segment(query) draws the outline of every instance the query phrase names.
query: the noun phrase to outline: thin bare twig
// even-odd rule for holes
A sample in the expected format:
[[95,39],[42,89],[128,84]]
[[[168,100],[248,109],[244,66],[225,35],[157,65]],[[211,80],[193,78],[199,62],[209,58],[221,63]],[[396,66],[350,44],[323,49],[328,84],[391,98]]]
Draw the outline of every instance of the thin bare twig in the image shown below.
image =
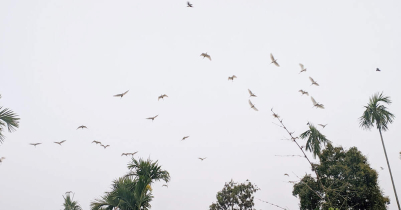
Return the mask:
[[289,210],[285,208],[284,208],[272,203],[259,199],[257,199],[263,202],[271,205],[284,210]]

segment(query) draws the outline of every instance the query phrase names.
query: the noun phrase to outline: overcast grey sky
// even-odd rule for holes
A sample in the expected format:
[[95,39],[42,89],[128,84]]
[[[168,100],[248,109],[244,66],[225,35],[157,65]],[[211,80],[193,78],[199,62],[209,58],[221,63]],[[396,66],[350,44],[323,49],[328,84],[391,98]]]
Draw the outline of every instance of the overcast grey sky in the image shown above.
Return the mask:
[[[136,157],[156,159],[172,176],[169,188],[162,188],[162,183],[154,183],[152,209],[179,210],[205,210],[214,201],[216,194],[230,178],[240,183],[248,179],[262,188],[255,197],[292,209],[298,209],[298,199],[292,196],[292,185],[286,182],[296,179],[292,172],[300,176],[311,172],[307,162],[301,158],[282,158],[274,155],[301,154],[293,143],[281,139],[287,137],[285,132],[275,125],[270,111],[272,107],[283,119],[287,127],[298,135],[307,129],[307,122],[329,124],[322,132],[335,144],[348,148],[355,146],[367,156],[372,167],[378,171],[380,185],[391,200],[390,209],[397,209],[378,132],[360,130],[358,120],[370,96],[380,91],[391,97],[393,103],[389,108],[397,117],[401,116],[400,74],[401,36],[401,1],[345,0],[335,1],[299,0],[277,1],[255,0],[192,0],[193,8],[186,8],[186,1],[86,0],[52,1],[1,0],[0,8],[0,105],[13,110],[21,116],[20,128],[12,134],[6,134],[5,142],[0,147],[0,156],[7,157],[0,166],[0,208],[18,210],[33,209],[52,210],[61,208],[64,192],[71,190],[84,209],[89,209],[89,203],[110,189],[111,181],[127,173],[128,157],[120,157],[121,153],[139,151]],[[401,149],[400,118],[396,119],[384,136],[397,188],[401,194],[401,161],[398,153]],[[327,109],[313,109],[311,99],[298,93],[303,88]],[[251,110],[248,104],[248,87],[259,97],[251,99],[259,111]],[[112,145],[106,149],[91,143],[94,139]],[[269,205],[256,200],[256,209],[273,209]],[[270,65],[270,52],[276,57],[281,67]],[[212,56],[212,62],[199,56],[206,51]],[[309,76],[313,77],[321,86],[310,86]],[[127,90],[128,94],[121,99],[112,96]],[[303,63],[308,71],[300,74],[299,63]],[[145,118],[159,114],[153,123]],[[88,130],[75,130],[79,125],[86,125]],[[36,148],[28,144],[34,142],[44,143]],[[168,98],[158,101],[157,96],[167,94]],[[62,147],[52,142],[66,140]],[[239,77],[232,82],[226,79],[233,75]],[[179,141],[186,135],[191,136],[185,141]],[[197,157],[208,157],[202,163]],[[376,72],[378,66],[383,72]]]

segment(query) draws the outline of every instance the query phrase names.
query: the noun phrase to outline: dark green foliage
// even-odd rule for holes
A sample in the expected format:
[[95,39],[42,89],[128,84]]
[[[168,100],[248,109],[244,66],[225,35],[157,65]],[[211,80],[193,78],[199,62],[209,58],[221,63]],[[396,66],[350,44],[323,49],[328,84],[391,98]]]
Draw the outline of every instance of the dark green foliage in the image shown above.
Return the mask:
[[73,201],[73,198],[71,198],[70,194],[66,194],[68,195],[65,198],[63,195],[64,201],[64,205],[63,203],[64,210],[82,210],[81,206],[79,205],[77,201]]
[[114,181],[110,192],[106,192],[105,195],[91,203],[91,210],[112,210],[113,208],[117,208],[121,210],[147,210],[151,207],[150,203],[153,198],[150,185],[155,181],[163,180],[167,183],[170,179],[170,174],[166,171],[161,169],[157,161],[155,162],[148,160],[145,161],[141,159],[138,161],[133,158],[131,163],[128,166],[129,169],[134,170],[125,176]]
[[252,210],[254,205],[254,198],[253,194],[260,189],[255,185],[250,182],[243,183],[239,184],[235,183],[231,180],[229,183],[225,183],[224,187],[221,191],[216,194],[217,202],[209,206],[210,210]]
[[365,110],[362,116],[359,118],[361,127],[369,130],[376,124],[377,129],[384,131],[388,129],[387,123],[392,123],[395,117],[392,113],[390,113],[384,105],[380,104],[381,103],[390,104],[392,103],[390,99],[390,97],[382,95],[384,94],[382,93],[377,93],[371,97],[367,106],[364,106]]
[[0,107],[0,142],[1,144],[4,140],[3,128],[6,127],[7,127],[9,132],[11,132],[15,131],[15,129],[19,127],[19,123],[20,117],[19,119],[17,114],[16,114],[11,110],[7,108],[3,109],[3,107]]
[[365,156],[359,151],[355,147],[345,150],[341,147],[334,147],[330,144],[327,144],[327,148],[323,150],[319,157],[321,164],[315,164],[315,170],[319,175],[325,190],[318,184],[316,179],[310,175],[304,176],[300,182],[294,185],[293,191],[293,195],[300,199],[300,210],[337,208],[341,209],[362,210],[381,210],[386,209],[389,202],[389,198],[384,196],[378,185],[377,179],[378,177],[377,172],[370,167]]
[[322,142],[325,146],[325,144],[330,142],[324,135],[320,133],[320,132],[313,124],[309,123],[309,130],[306,131],[300,135],[300,138],[303,139],[307,138],[306,147],[305,145],[305,150],[308,151],[312,152],[312,153],[315,159],[316,157],[316,156],[320,154],[321,150],[321,146]]

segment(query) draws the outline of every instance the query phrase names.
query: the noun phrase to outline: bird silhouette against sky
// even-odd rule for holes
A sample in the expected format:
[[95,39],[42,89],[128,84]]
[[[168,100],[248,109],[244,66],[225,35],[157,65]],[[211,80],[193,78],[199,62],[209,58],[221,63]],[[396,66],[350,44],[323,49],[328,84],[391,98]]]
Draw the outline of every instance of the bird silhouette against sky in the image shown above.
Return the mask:
[[184,136],[181,141],[185,140],[190,137],[188,136]]
[[36,149],[36,146],[41,144],[43,143],[31,143],[30,144],[30,145],[35,146]]
[[302,95],[306,94],[305,95],[309,96],[308,92],[307,92],[303,90],[299,90],[300,93],[301,91]]
[[86,128],[87,130],[87,127],[83,125],[80,126],[76,129],[79,130],[77,129],[82,129]]
[[248,90],[249,95],[250,93],[250,97],[257,97],[249,88]]
[[311,99],[313,103],[314,107],[324,109],[324,105],[316,102],[314,98],[312,96]]
[[126,92],[119,94],[114,95],[114,97],[120,97],[121,98],[128,93],[129,90],[126,91]]
[[238,78],[234,75],[230,77],[228,77],[228,80],[232,80],[233,82],[234,78]]
[[249,100],[248,99],[249,104],[253,110],[254,109],[255,111],[259,111],[258,110],[253,103]]
[[203,53],[200,55],[204,57],[202,58],[207,58],[211,61],[212,60],[210,55],[207,54],[207,52],[205,53]]
[[208,157],[203,157],[205,158],[197,158],[200,159],[202,161]]
[[277,58],[276,60],[272,54],[271,52],[270,57],[272,62],[269,64],[274,64],[278,67],[280,67],[280,66],[277,62]]
[[311,85],[314,85],[319,86],[319,85],[313,78],[309,77],[309,78],[312,83]]
[[300,73],[304,72],[308,69],[304,68],[304,65],[300,63],[299,64],[301,68],[301,69]]
[[151,119],[153,123],[153,120],[159,115],[155,115],[157,116],[146,118],[147,119]]
[[59,142],[53,142],[60,145],[61,147],[62,143],[63,143],[67,140],[63,140]]
[[193,7],[193,6],[188,0],[187,5],[187,7]]
[[326,124],[322,125],[324,124],[317,124],[320,126],[324,128],[328,125]]
[[161,99],[165,100],[164,99],[164,97],[169,97],[165,94],[162,94],[162,95],[158,97],[158,101]]

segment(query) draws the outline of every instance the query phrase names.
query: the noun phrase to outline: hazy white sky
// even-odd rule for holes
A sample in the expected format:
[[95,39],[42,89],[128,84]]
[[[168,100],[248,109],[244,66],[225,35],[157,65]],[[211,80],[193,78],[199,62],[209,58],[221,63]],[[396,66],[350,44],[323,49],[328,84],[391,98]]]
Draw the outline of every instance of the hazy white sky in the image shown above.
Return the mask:
[[[156,159],[171,175],[172,179],[167,189],[160,183],[154,184],[152,209],[179,210],[183,209],[203,210],[216,200],[215,195],[231,178],[240,183],[248,179],[262,188],[255,197],[292,209],[298,209],[298,199],[292,196],[292,185],[286,182],[296,179],[292,172],[300,176],[311,172],[308,163],[303,158],[287,158],[274,156],[301,154],[295,145],[282,139],[287,137],[283,130],[272,123],[271,107],[283,118],[285,124],[298,135],[307,129],[307,122],[329,124],[322,132],[335,144],[347,148],[355,146],[367,156],[372,167],[378,170],[380,185],[392,202],[389,209],[397,209],[378,132],[360,130],[358,120],[370,96],[380,91],[392,97],[393,103],[389,108],[397,117],[401,116],[400,74],[401,36],[401,1],[348,0],[334,1],[290,0],[286,1],[192,0],[193,8],[186,8],[186,1],[88,0],[50,1],[1,0],[0,5],[0,76],[0,105],[13,110],[21,116],[20,128],[15,133],[7,134],[5,141],[0,147],[0,155],[7,158],[0,166],[0,208],[18,210],[32,209],[51,210],[61,208],[64,192],[71,190],[84,209],[89,209],[89,203],[110,189],[111,181],[127,173],[128,157],[120,157],[121,153],[139,151],[136,157]],[[397,130],[401,125],[398,117],[384,136],[397,188],[401,194],[401,163],[399,157],[401,135]],[[323,110],[313,109],[310,98],[299,93],[298,89],[304,89],[327,108]],[[251,99],[260,112],[250,109],[248,102],[248,87],[259,97]],[[112,145],[106,149],[91,143],[94,139]],[[269,205],[256,200],[256,209],[272,209]],[[270,52],[276,57],[281,67],[270,65]],[[212,62],[199,56],[204,51],[212,56]],[[111,96],[130,90],[122,100]],[[309,76],[313,77],[321,86],[310,86]],[[300,74],[299,62],[305,65],[307,72]],[[238,77],[234,82],[226,80],[232,74]],[[86,125],[88,130],[75,130],[79,125]],[[29,146],[32,142],[43,142],[36,148]],[[158,101],[157,96],[167,94],[168,98]],[[144,119],[159,114],[154,122]],[[52,142],[66,140],[62,147]],[[179,141],[186,135],[191,136],[185,141]],[[202,163],[197,157],[208,157]],[[376,72],[378,66],[383,72]]]

